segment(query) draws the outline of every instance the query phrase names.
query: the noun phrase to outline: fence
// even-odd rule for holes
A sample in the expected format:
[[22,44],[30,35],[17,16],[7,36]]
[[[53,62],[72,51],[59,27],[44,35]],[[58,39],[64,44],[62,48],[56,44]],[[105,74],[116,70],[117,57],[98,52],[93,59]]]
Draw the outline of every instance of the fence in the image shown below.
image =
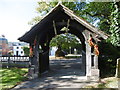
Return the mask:
[[29,57],[25,56],[0,56],[0,63],[2,66],[3,67],[28,67],[29,65]]

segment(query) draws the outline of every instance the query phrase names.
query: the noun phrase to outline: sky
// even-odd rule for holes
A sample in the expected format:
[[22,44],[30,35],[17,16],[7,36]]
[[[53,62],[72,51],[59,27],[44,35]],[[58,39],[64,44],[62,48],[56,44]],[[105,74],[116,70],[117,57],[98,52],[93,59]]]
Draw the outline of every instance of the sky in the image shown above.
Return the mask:
[[36,9],[38,0],[0,0],[0,37],[1,35],[5,35],[5,36],[8,40],[8,42],[18,42],[18,40],[17,39],[23,35],[24,33],[25,35],[25,32],[29,31],[32,26],[27,24],[29,23],[28,22],[32,20],[32,18],[35,18],[33,17],[38,16],[38,12],[37,14]]
[[23,35],[28,31],[30,30],[32,26],[27,23],[30,22],[34,17],[39,15],[36,10],[37,6],[38,6],[37,2],[40,1],[50,1],[48,0],[0,0],[0,36],[3,35],[8,39],[8,42],[17,42],[20,40],[16,40]]

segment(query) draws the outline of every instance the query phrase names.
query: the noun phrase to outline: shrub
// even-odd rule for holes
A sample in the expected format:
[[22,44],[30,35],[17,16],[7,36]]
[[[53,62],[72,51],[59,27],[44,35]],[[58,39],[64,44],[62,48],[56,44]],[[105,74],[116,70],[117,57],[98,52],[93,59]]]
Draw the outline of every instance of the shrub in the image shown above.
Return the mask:
[[100,74],[102,76],[100,77],[113,76],[115,75],[116,66],[117,58],[119,58],[120,54],[119,50],[120,51],[119,49],[120,47],[116,47],[109,43],[104,42],[100,42],[102,43],[99,43],[99,49],[100,53],[99,58],[99,68],[101,72]]

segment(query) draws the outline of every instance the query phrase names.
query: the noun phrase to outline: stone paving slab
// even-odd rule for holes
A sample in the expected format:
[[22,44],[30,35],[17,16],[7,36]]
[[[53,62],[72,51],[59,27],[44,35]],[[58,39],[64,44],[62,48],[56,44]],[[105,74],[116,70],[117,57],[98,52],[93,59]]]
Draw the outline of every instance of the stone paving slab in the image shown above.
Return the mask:
[[82,88],[86,85],[93,83],[96,83],[94,82],[87,81],[87,80],[86,76],[83,76],[83,73],[81,71],[81,60],[79,59],[67,59],[63,60],[63,59],[61,60],[50,60],[50,71],[49,69],[48,73],[41,75],[41,77],[30,81],[26,81],[15,87],[13,90],[18,89],[37,89],[41,88],[46,89],[53,88],[51,89],[66,88]]

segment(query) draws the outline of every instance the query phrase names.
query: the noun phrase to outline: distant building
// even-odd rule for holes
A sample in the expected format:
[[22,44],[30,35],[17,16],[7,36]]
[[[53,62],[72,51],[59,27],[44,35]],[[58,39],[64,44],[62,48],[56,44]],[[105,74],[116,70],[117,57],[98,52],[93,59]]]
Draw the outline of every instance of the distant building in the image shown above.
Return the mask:
[[28,44],[27,43],[19,42],[9,42],[9,48],[11,51],[13,56],[24,56],[25,55],[24,52],[23,47],[28,47]]
[[55,56],[55,52],[57,51],[57,47],[51,47],[50,50],[49,55],[51,56]]
[[8,41],[3,34],[1,37],[0,35],[0,56],[4,56],[8,55],[9,50],[8,45]]
[[30,46],[26,43],[22,42],[8,42],[8,40],[4,37],[6,36],[2,35],[0,37],[0,56],[5,56],[9,55],[18,56],[24,56],[24,54],[23,47],[28,47]]

